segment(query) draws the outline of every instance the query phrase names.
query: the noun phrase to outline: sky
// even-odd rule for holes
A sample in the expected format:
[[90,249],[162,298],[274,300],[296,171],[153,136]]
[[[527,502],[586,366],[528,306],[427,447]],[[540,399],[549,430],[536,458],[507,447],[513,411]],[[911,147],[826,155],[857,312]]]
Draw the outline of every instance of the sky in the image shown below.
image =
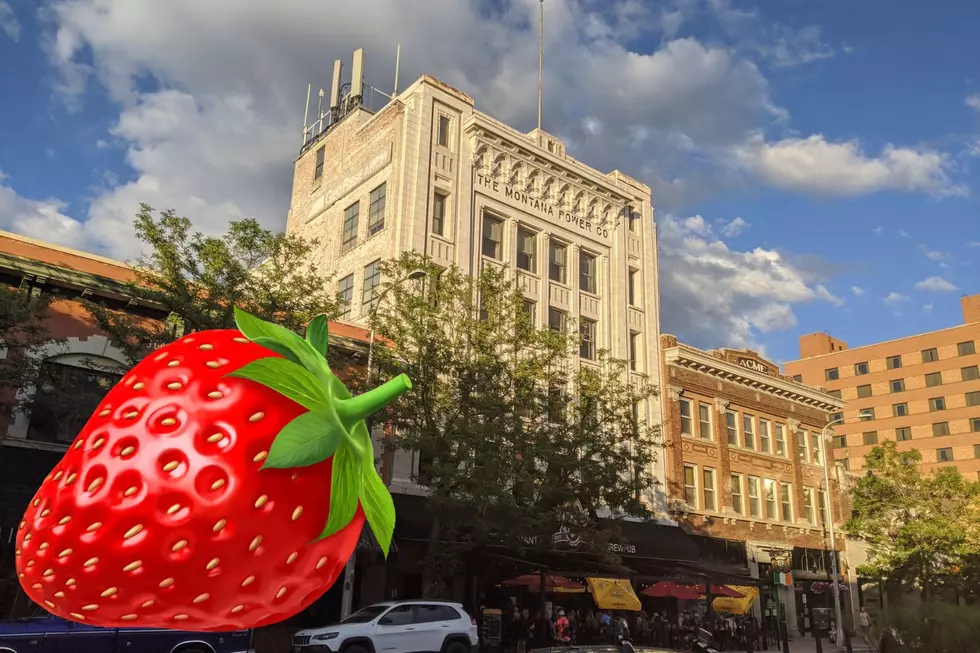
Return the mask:
[[[797,335],[825,330],[855,346],[960,324],[959,296],[980,292],[980,154],[980,3],[953,0],[925,5],[915,0],[545,0],[544,128],[565,140],[569,154],[602,171],[619,169],[650,184],[659,231],[662,329],[697,347],[750,347],[779,362],[798,358]],[[397,44],[401,43],[400,87],[426,72],[472,95],[480,109],[526,132],[536,126],[537,0],[292,0],[276,3],[265,0],[0,0],[0,229],[128,261],[141,254],[131,226],[140,202],[188,216],[203,233],[221,233],[229,221],[253,216],[272,229],[284,229],[294,159],[300,148],[306,86],[329,88],[333,60],[365,47],[365,82],[391,93]]]

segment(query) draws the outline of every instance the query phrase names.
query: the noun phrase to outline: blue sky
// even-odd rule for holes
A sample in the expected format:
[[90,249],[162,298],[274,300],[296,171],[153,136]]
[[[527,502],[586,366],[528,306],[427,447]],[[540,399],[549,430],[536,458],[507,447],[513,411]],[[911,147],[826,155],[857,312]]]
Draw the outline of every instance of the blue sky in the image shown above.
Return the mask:
[[[980,292],[980,79],[979,2],[953,2],[796,0],[752,2],[728,0],[547,0],[545,127],[566,140],[570,154],[603,170],[619,168],[651,184],[660,228],[663,328],[702,348],[728,345],[760,348],[777,361],[796,357],[796,335],[825,329],[855,345],[948,326],[960,322],[959,295]],[[229,220],[252,214],[273,228],[284,225],[291,170],[299,139],[306,84],[327,85],[332,61],[363,45],[367,52],[367,81],[389,90],[395,42],[402,43],[402,85],[426,71],[472,94],[481,109],[524,130],[535,126],[536,0],[432,0],[423,4],[376,0],[343,4],[297,0],[284,7],[256,1],[0,0],[0,228],[126,259],[139,253],[128,228],[140,200],[189,215],[204,231],[220,231]]]

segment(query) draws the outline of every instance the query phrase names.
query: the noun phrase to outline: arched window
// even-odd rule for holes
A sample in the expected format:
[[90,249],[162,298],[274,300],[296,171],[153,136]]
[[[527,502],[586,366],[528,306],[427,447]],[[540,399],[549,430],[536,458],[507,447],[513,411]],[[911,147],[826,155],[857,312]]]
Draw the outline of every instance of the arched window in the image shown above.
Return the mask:
[[42,363],[40,374],[31,403],[27,439],[38,441],[64,443],[72,442],[110,389],[120,381],[125,371],[117,362],[106,358],[70,354],[49,358]]

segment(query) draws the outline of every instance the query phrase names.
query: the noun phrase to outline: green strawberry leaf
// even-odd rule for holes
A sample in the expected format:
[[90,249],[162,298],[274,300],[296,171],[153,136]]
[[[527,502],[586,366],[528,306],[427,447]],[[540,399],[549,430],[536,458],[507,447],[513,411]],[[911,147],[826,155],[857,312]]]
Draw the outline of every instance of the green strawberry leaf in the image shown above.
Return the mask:
[[302,364],[297,355],[288,347],[273,339],[266,337],[262,337],[254,340],[255,343],[280,355],[296,364],[301,365]]
[[[332,374],[327,366],[324,358],[305,340],[293,332],[278,325],[261,320],[235,307],[234,310],[236,325],[243,335],[254,342],[260,339],[268,339],[277,342],[292,351],[304,367],[323,381]],[[262,345],[269,347],[267,343]]]
[[320,540],[335,534],[351,523],[358,506],[358,500],[361,490],[362,474],[350,447],[345,444],[338,448],[332,459],[332,468],[330,506],[327,523],[318,539]]
[[297,417],[288,423],[275,438],[268,455],[261,469],[270,468],[289,468],[310,466],[323,461],[335,454],[338,447],[345,439],[343,431],[329,415],[312,410]]
[[318,379],[305,368],[282,358],[267,357],[253,361],[226,375],[250,380],[270,388],[310,410],[325,410],[331,403]]
[[374,467],[373,461],[362,466],[362,484],[360,500],[365,516],[375,538],[382,549],[386,559],[388,555],[393,537],[396,518],[395,509],[392,497],[388,489]]
[[306,333],[306,339],[313,348],[325,358],[328,352],[329,339],[328,328],[328,321],[326,315],[318,315],[309,323]]

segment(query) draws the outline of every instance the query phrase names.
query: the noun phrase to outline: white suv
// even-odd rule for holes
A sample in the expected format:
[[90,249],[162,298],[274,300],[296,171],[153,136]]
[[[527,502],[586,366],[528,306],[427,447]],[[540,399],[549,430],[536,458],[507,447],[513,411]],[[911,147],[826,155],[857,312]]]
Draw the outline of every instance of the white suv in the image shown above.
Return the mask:
[[299,631],[293,637],[292,653],[475,653],[478,645],[478,632],[475,620],[467,614],[461,604],[435,601],[400,601],[375,604],[359,610],[338,625]]

